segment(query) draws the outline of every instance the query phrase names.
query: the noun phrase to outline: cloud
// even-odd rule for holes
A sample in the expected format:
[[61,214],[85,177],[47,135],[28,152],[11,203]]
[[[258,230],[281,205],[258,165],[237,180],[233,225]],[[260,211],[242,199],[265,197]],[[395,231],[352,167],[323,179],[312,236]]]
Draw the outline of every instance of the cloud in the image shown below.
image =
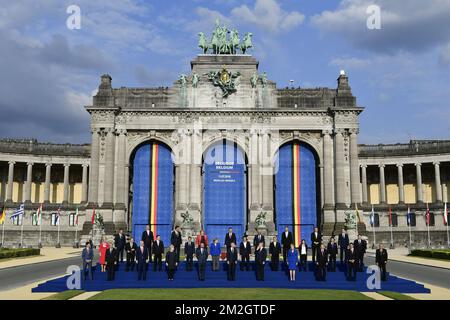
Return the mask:
[[299,12],[295,11],[289,12],[284,11],[275,0],[256,0],[254,7],[251,10],[247,5],[243,5],[236,7],[231,10],[231,14],[235,19],[239,19],[245,22],[256,25],[271,33],[278,33],[284,31],[288,31],[303,23],[305,16]]
[[135,76],[139,84],[147,86],[160,86],[164,83],[168,83],[172,82],[176,79],[176,75],[166,70],[161,69],[149,70],[146,66],[142,65],[137,65],[135,68]]
[[[392,54],[398,51],[422,52],[450,41],[450,18],[450,1],[436,0],[413,0],[403,1],[381,0],[341,0],[337,9],[333,11],[327,10],[311,18],[311,24],[325,33],[341,36],[356,46],[370,51],[381,52]],[[367,20],[369,16],[366,11],[369,6],[375,4],[380,5],[382,30],[371,30],[367,28]]]
[[446,66],[450,65],[450,44],[449,44],[445,46],[441,49],[441,51],[439,55],[439,61],[441,65]]

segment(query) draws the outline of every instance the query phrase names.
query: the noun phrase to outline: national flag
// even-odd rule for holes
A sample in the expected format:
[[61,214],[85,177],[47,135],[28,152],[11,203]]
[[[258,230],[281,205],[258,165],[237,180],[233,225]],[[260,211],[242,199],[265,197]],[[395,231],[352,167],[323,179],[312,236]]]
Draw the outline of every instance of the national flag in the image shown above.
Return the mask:
[[407,225],[410,226],[411,226],[412,213],[410,212],[410,208],[408,205],[407,218]]
[[59,225],[59,223],[61,212],[61,208],[59,207],[56,214],[55,219],[55,225]]
[[392,226],[392,211],[390,205],[389,208],[389,226]]
[[10,217],[12,219],[20,216],[24,214],[24,205],[23,203],[18,207],[20,208],[16,209]]
[[91,224],[93,225],[95,222],[96,215],[95,208],[94,206],[91,219]]
[[375,214],[373,205],[372,204],[372,209],[370,217],[370,223],[373,228],[375,225]]
[[444,206],[443,217],[444,221],[444,225],[448,225],[448,210],[447,203],[445,203]]
[[78,207],[76,208],[75,219],[75,225],[78,225]]
[[428,206],[428,202],[427,204],[426,215],[425,214],[426,220],[426,225],[429,226],[430,224],[430,211]]
[[33,221],[35,225],[41,225],[42,208],[42,204],[41,203],[37,210],[35,214],[34,216],[33,214]]
[[2,225],[4,223],[6,215],[6,210],[4,205],[0,213],[0,225]]

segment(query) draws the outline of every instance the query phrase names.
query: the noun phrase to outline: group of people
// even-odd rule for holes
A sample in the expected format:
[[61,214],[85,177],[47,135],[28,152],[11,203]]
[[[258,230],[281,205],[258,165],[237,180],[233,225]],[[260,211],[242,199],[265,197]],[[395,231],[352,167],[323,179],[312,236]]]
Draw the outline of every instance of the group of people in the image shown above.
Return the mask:
[[[230,227],[223,240],[227,251],[224,253],[227,266],[227,280],[232,281],[236,280],[236,268],[239,261],[241,271],[250,271],[250,256],[254,247],[256,280],[263,281],[265,266],[268,256],[270,257],[270,267],[272,271],[279,271],[281,253],[289,273],[289,281],[295,281],[297,269],[301,271],[308,271],[308,250],[311,249],[313,263],[315,267],[316,279],[320,281],[326,281],[327,271],[336,272],[336,263],[338,252],[340,257],[340,262],[345,265],[347,279],[356,281],[356,272],[363,270],[367,243],[360,235],[352,244],[344,228],[336,243],[334,235],[326,245],[322,242],[322,236],[317,226],[311,234],[311,247],[309,248],[304,238],[296,249],[292,232],[286,226],[284,231],[281,235],[281,244],[275,236],[271,242],[267,253],[264,235],[259,232],[254,237],[252,245],[245,234],[237,248],[237,236]],[[119,262],[123,262],[124,252],[126,257],[125,272],[137,270],[138,280],[146,280],[148,265],[153,262],[153,271],[162,271],[163,259],[165,247],[160,235],[154,236],[148,224],[142,235],[138,245],[132,237],[127,241],[122,229],[115,235],[114,242],[101,241],[99,251],[101,272],[107,272],[107,280],[112,281],[119,266]],[[212,271],[219,271],[222,248],[217,237],[210,244],[206,235],[202,229],[194,240],[190,235],[184,245],[185,262],[187,271],[193,271],[194,255],[197,259],[198,268],[198,279],[204,282],[208,256],[211,255],[212,265]],[[174,280],[175,273],[180,262],[180,254],[182,242],[181,228],[177,225],[171,233],[169,248],[165,255],[164,261],[169,281]],[[82,253],[84,277],[88,276],[93,279],[92,269],[93,253],[92,245],[89,241]],[[388,258],[387,252],[381,244],[376,253],[376,262],[381,271],[382,280],[386,280],[386,265]]]

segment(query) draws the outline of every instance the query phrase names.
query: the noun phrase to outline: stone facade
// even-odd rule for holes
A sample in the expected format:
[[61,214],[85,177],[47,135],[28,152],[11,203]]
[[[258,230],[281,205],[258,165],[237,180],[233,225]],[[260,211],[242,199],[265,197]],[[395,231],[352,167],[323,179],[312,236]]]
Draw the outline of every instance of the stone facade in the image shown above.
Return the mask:
[[[247,234],[254,235],[256,217],[263,209],[267,214],[267,233],[277,235],[274,199],[274,169],[272,160],[281,144],[292,141],[300,141],[309,145],[315,151],[318,161],[318,179],[320,203],[317,222],[327,237],[344,227],[345,213],[358,207],[360,214],[359,231],[372,238],[372,230],[369,221],[372,204],[380,219],[380,237],[390,231],[386,223],[386,214],[390,207],[397,215],[399,220],[394,232],[399,235],[397,242],[404,243],[404,234],[408,232],[405,215],[408,207],[416,213],[416,225],[413,231],[424,232],[427,228],[422,221],[427,202],[435,217],[435,226],[430,226],[435,244],[444,243],[445,226],[442,221],[443,202],[447,202],[450,177],[450,143],[438,142],[418,142],[410,145],[378,146],[358,145],[359,116],[363,109],[357,105],[345,73],[339,75],[336,88],[292,88],[278,89],[275,83],[260,77],[256,83],[252,83],[252,77],[258,74],[258,61],[249,55],[199,55],[191,63],[192,70],[185,83],[176,80],[171,88],[113,88],[110,75],[102,75],[98,92],[86,109],[91,116],[91,144],[82,146],[41,144],[33,141],[0,140],[0,204],[4,204],[9,215],[23,201],[28,215],[37,210],[39,203],[43,203],[42,244],[51,245],[56,242],[57,233],[49,214],[59,209],[62,214],[60,229],[60,241],[62,245],[70,245],[76,239],[87,239],[92,228],[90,219],[94,209],[103,217],[106,235],[111,236],[119,227],[130,231],[132,180],[130,176],[131,160],[134,151],[141,144],[151,140],[159,141],[169,146],[174,155],[175,169],[174,224],[182,224],[181,213],[188,211],[194,219],[194,233],[202,227],[202,154],[215,142],[224,139],[237,143],[246,154],[248,175],[247,198]],[[235,79],[237,91],[223,98],[223,92],[208,79],[207,72],[223,70],[241,74]],[[19,242],[21,227],[6,218],[4,244],[14,244]],[[39,226],[32,225],[31,220],[25,217],[23,231],[25,245],[35,245]],[[413,167],[416,178],[414,182],[416,198],[410,200],[409,171]],[[79,209],[78,225],[69,226],[69,215]],[[397,192],[391,178],[391,169],[397,169]],[[192,79],[195,74],[199,77],[199,83],[193,86]],[[60,182],[63,189],[52,191],[52,187]],[[42,195],[36,187],[43,183]],[[429,170],[435,177],[430,181]],[[39,169],[39,178],[34,174]]]

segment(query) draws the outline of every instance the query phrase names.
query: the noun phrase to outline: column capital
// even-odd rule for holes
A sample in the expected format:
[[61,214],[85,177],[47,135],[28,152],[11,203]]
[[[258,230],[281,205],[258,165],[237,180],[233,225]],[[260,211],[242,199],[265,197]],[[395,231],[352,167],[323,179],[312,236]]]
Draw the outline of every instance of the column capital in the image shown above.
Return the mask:
[[120,136],[121,135],[127,135],[127,130],[125,129],[117,129],[116,132],[116,134]]
[[359,134],[359,129],[357,128],[351,128],[350,130],[349,128],[349,133],[352,134],[357,134],[355,135]]
[[11,165],[15,165],[16,162],[14,161],[8,161],[8,164]]
[[323,136],[328,135],[328,136],[332,135],[333,131],[334,130],[328,129],[329,130],[325,129],[327,130],[322,130],[322,134]]
[[414,165],[417,167],[419,167],[423,164],[421,163],[416,163]]
[[385,164],[379,164],[378,167],[381,168],[385,168]]
[[51,167],[52,165],[52,163],[50,162],[46,162],[45,165],[47,167]]
[[27,166],[32,166],[35,164],[32,162],[27,162]]
[[438,161],[434,162],[433,163],[434,166],[439,166],[440,164],[440,162]]
[[81,165],[83,166],[81,167],[85,168],[89,167],[89,164],[85,163]]
[[338,128],[334,130],[335,134],[336,135],[340,134],[342,135],[347,131],[343,128]]
[[369,166],[366,164],[361,164],[360,166],[361,168],[365,168],[365,169]]
[[66,167],[70,167],[71,164],[69,163],[64,163],[63,166]]
[[91,132],[92,136],[94,134],[99,134],[101,130],[100,128],[92,127],[91,128]]
[[405,165],[401,163],[399,163],[395,165],[399,168],[401,168]]

